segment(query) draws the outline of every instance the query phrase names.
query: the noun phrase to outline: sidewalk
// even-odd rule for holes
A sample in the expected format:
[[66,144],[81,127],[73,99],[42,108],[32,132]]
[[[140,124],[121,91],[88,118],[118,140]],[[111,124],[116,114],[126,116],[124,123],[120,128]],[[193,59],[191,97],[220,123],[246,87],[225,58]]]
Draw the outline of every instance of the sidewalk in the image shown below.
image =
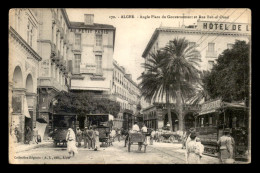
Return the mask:
[[47,140],[45,141],[40,142],[42,143],[35,144],[37,143],[33,144],[29,144],[17,143],[14,144],[14,149],[15,153],[17,153],[25,151],[34,149],[39,147],[43,147],[53,143],[53,141],[51,140]]

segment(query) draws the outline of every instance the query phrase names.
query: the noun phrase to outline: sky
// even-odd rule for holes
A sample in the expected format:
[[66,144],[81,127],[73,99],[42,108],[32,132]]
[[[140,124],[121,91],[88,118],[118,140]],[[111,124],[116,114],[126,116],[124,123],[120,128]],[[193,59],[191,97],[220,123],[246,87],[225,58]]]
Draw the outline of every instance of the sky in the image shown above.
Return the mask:
[[[139,84],[138,78],[144,70],[141,66],[141,63],[144,63],[144,59],[142,55],[156,28],[161,26],[166,27],[179,27],[184,23],[185,26],[189,25],[196,24],[198,19],[205,21],[233,22],[240,23],[251,23],[251,13],[250,9],[124,9],[121,8],[113,9],[99,8],[91,9],[86,8],[82,9],[78,8],[74,9],[69,9],[66,10],[70,21],[80,22],[84,22],[84,14],[94,14],[94,23],[106,24],[113,25],[116,29],[115,45],[113,58],[122,66],[124,66],[128,73],[132,74],[132,79]],[[184,16],[189,18],[183,19],[178,19],[172,17],[176,16]],[[135,18],[121,18],[124,16],[127,17],[128,14]]]

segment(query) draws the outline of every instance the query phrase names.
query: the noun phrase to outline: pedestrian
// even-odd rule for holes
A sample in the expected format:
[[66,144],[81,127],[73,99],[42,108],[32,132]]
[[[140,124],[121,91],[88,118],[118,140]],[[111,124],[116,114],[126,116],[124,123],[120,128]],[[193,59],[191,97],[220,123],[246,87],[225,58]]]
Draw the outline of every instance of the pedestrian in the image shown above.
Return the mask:
[[38,129],[37,131],[36,127],[34,127],[33,132],[33,143],[39,144],[38,143],[38,139],[37,141],[38,133]]
[[76,134],[76,140],[78,144],[78,148],[79,147],[81,146],[82,136],[82,131],[78,128],[80,127],[77,127]]
[[204,145],[201,144],[201,139],[197,137],[196,138],[196,149],[195,153],[199,155],[199,158],[198,163],[202,163],[201,162],[202,155],[204,151]]
[[155,137],[156,132],[152,129],[151,130],[150,141],[150,145],[153,145],[153,141]]
[[92,125],[91,127],[90,125],[89,130],[87,130],[87,134],[89,141],[89,148],[92,147],[90,148],[94,149],[94,132],[92,128]]
[[95,125],[94,128],[94,151],[97,151],[100,147],[99,136],[99,132],[97,128],[96,127]]
[[19,132],[18,127],[15,127],[15,135],[17,139],[17,143],[21,142],[20,141],[20,130]]
[[76,139],[74,131],[73,132],[72,128],[69,128],[66,136],[67,146],[67,150],[69,154],[70,157],[75,156],[75,154],[79,153],[78,152],[76,145]]
[[184,131],[183,135],[182,136],[182,149],[185,149],[186,147],[185,142],[186,144],[187,136],[187,131]]
[[194,128],[190,128],[189,131],[189,133],[185,143],[185,147],[187,148],[187,144],[191,141],[190,137],[191,133],[196,133],[195,129]]
[[190,136],[190,142],[187,143],[185,156],[186,160],[186,163],[191,164],[196,164],[200,163],[200,157],[199,153],[196,152],[196,145],[197,147],[196,140],[196,133],[194,132],[192,132]]
[[118,140],[120,143],[121,132],[120,128],[119,130],[118,128],[117,133]]
[[31,129],[28,125],[26,128],[25,135],[25,144],[30,144],[31,138],[32,134],[31,136]]
[[135,132],[139,132],[140,130],[139,125],[138,127],[137,122],[134,122],[134,125],[132,127],[132,131]]
[[88,128],[86,127],[88,126],[86,126],[83,131],[82,134],[83,139],[84,143],[84,148],[89,148],[89,144],[88,146],[89,141],[87,133]]
[[116,133],[115,129],[112,129],[111,132],[112,141],[113,143],[116,135]]
[[230,130],[229,128],[225,128],[224,131],[224,135],[220,137],[218,141],[217,142],[217,143],[219,147],[219,157],[220,163],[234,163],[233,150],[234,143],[234,139],[230,136]]

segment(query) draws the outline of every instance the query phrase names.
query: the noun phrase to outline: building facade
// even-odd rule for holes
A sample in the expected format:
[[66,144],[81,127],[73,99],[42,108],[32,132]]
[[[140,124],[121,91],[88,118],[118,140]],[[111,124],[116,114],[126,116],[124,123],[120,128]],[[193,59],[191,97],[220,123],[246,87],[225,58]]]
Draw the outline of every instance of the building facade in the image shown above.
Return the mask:
[[37,53],[38,47],[37,42],[37,38],[39,31],[39,22],[37,18],[36,10],[26,9],[11,9],[9,12],[9,67],[9,125],[12,135],[15,127],[20,132],[19,141],[17,142],[24,142],[25,138],[25,130],[27,126],[31,129],[36,126],[36,118],[37,96],[37,80],[39,73],[39,64],[42,60],[41,56]]
[[45,132],[45,138],[52,126],[52,114],[53,112],[52,107],[54,99],[53,98],[61,91],[68,92],[70,84],[70,76],[68,62],[70,58],[71,54],[71,45],[69,37],[70,35],[69,29],[70,25],[68,17],[66,13],[65,9],[57,9],[48,8],[44,9],[36,9],[37,15],[39,22],[38,51],[39,55],[43,58],[39,65],[38,90],[38,115],[37,119],[41,120],[42,123],[46,123],[47,125]]
[[72,59],[70,59],[70,64],[72,68],[71,87],[71,91],[92,91],[98,95],[106,94],[110,94],[111,90],[113,70],[113,56],[115,36],[115,28],[111,25],[107,25],[94,23],[94,15],[90,14],[85,14],[85,22],[71,22],[70,33],[70,38],[73,42],[72,49]]
[[111,94],[113,95],[113,99],[120,104],[121,110],[120,108],[120,112],[117,117],[117,118],[114,119],[114,126],[118,128],[122,128],[123,126],[126,130],[127,129],[132,126],[133,122],[134,122],[135,118],[139,113],[138,105],[140,104],[140,89],[139,89],[137,84],[132,80],[132,76],[131,74],[127,74],[125,69],[124,67],[119,65],[115,60],[113,63],[114,68],[113,68],[112,89],[111,87],[112,91]]
[[[153,53],[160,49],[164,47],[172,40],[176,38],[184,38],[189,41],[189,46],[197,46],[196,50],[200,51],[201,56],[200,69],[198,70],[210,70],[220,54],[226,49],[230,49],[236,40],[243,40],[249,42],[250,37],[251,33],[250,25],[246,23],[232,23],[222,22],[202,21],[198,20],[196,25],[185,26],[173,28],[169,27],[160,27],[155,30],[142,55],[146,62],[150,57],[150,53]],[[163,99],[158,103],[148,103],[142,100],[142,104],[144,117],[144,121],[149,122],[153,122],[151,126],[155,128],[161,128],[166,125],[167,121],[166,122],[167,117],[164,108],[157,105],[164,105],[165,101]],[[189,105],[185,114],[184,110],[184,123],[186,123],[188,127],[192,126],[194,119],[192,116],[185,116],[188,115],[195,114],[199,108],[190,108]],[[177,126],[178,118],[177,113],[174,107],[176,101],[172,101],[173,106],[172,111],[173,127],[178,131],[178,124]],[[146,71],[144,68],[144,72]]]
[[71,71],[71,92],[90,92],[94,93],[96,97],[105,97],[117,102],[120,104],[120,113],[114,119],[114,127],[118,128],[122,128],[126,119],[130,121],[137,112],[137,106],[140,95],[139,90],[136,83],[132,80],[131,75],[126,73],[124,67],[120,66],[113,58],[115,43],[115,36],[116,28],[111,25],[109,25],[94,23],[94,14],[84,14],[84,22],[70,22],[70,39],[72,42],[72,54],[69,64]]

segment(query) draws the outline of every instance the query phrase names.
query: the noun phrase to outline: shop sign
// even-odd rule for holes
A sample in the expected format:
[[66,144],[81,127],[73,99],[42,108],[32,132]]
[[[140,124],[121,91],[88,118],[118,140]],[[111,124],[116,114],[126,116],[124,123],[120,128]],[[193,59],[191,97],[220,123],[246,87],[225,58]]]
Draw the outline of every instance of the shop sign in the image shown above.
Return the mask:
[[84,33],[88,33],[103,34],[108,34],[108,30],[102,29],[70,29],[71,32]]
[[219,22],[198,22],[198,28],[202,30],[213,31],[224,31],[241,32],[249,32],[250,30],[250,26],[248,24],[244,23],[235,23]]
[[200,115],[203,114],[210,113],[216,111],[216,109],[220,108],[221,106],[221,100],[216,100],[214,101],[213,101],[202,104],[201,112],[199,113]]
[[80,73],[93,73],[91,74],[96,73],[96,65],[92,64],[87,64],[85,65],[80,65]]

